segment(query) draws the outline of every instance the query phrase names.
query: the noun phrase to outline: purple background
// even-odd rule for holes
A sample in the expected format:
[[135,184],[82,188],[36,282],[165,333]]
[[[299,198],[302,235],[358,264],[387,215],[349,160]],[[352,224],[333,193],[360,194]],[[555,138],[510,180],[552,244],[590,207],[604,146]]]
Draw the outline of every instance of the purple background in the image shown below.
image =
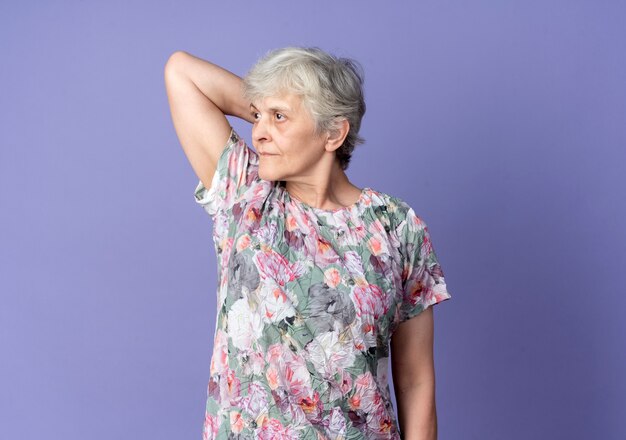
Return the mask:
[[[435,307],[435,357],[440,439],[623,439],[626,434],[625,259],[626,115],[626,7],[615,1],[504,1],[376,2],[164,2],[119,0],[106,2],[3,2],[0,6],[0,117],[0,437],[7,439],[201,439],[215,319],[216,268],[209,217],[193,200],[196,178],[174,133],[164,88],[163,67],[169,55],[179,49],[216,62],[241,75],[268,49],[290,45],[314,45],[358,60],[365,66],[367,111],[361,132],[368,142],[357,149],[348,173],[353,182],[404,198],[427,223],[453,299]],[[234,125],[249,140],[247,123]]]

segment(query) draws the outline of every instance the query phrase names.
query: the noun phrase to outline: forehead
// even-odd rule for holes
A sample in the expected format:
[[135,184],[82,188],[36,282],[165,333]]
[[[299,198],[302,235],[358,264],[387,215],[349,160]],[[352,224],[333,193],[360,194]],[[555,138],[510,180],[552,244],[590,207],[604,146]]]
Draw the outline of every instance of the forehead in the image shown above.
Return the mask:
[[302,98],[298,95],[291,93],[282,93],[268,96],[255,100],[250,104],[260,110],[271,110],[269,109],[297,112],[301,110],[302,106]]

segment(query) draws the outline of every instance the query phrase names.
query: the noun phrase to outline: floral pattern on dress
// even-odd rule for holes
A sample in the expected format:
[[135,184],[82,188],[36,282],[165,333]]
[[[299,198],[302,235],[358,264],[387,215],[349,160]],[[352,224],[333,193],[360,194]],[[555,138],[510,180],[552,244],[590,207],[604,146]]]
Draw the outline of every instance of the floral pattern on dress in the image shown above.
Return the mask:
[[219,160],[209,189],[199,180],[194,193],[195,200],[212,218],[214,243],[218,265],[217,315],[203,432],[203,439],[400,439],[400,434],[391,400],[388,382],[389,343],[393,332],[399,324],[435,304],[451,298],[425,222],[403,200],[365,187],[354,205],[333,210],[318,209],[290,196],[282,182],[261,180],[258,175],[259,156],[233,130]]

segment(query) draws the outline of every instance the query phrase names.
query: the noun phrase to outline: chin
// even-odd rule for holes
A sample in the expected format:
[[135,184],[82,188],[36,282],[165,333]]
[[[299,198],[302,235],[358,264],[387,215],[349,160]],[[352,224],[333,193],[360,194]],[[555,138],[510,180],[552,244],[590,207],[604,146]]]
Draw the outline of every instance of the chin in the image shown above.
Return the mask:
[[271,181],[281,180],[282,175],[281,177],[280,175],[267,170],[261,167],[259,167],[258,171],[258,175],[262,180]]

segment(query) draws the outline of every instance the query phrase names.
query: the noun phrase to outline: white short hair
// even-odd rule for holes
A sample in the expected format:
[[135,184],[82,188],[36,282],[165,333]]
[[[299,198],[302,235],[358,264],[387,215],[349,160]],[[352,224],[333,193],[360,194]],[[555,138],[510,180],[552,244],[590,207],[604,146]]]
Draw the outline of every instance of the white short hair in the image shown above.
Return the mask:
[[337,157],[343,170],[347,168],[355,146],[365,141],[358,133],[366,109],[363,88],[363,72],[361,66],[352,59],[336,57],[318,48],[288,47],[270,51],[255,64],[244,78],[244,95],[252,102],[285,92],[301,96],[304,104],[314,118],[317,133],[332,132],[338,122],[344,119],[348,121],[350,128],[343,145],[336,150]]

